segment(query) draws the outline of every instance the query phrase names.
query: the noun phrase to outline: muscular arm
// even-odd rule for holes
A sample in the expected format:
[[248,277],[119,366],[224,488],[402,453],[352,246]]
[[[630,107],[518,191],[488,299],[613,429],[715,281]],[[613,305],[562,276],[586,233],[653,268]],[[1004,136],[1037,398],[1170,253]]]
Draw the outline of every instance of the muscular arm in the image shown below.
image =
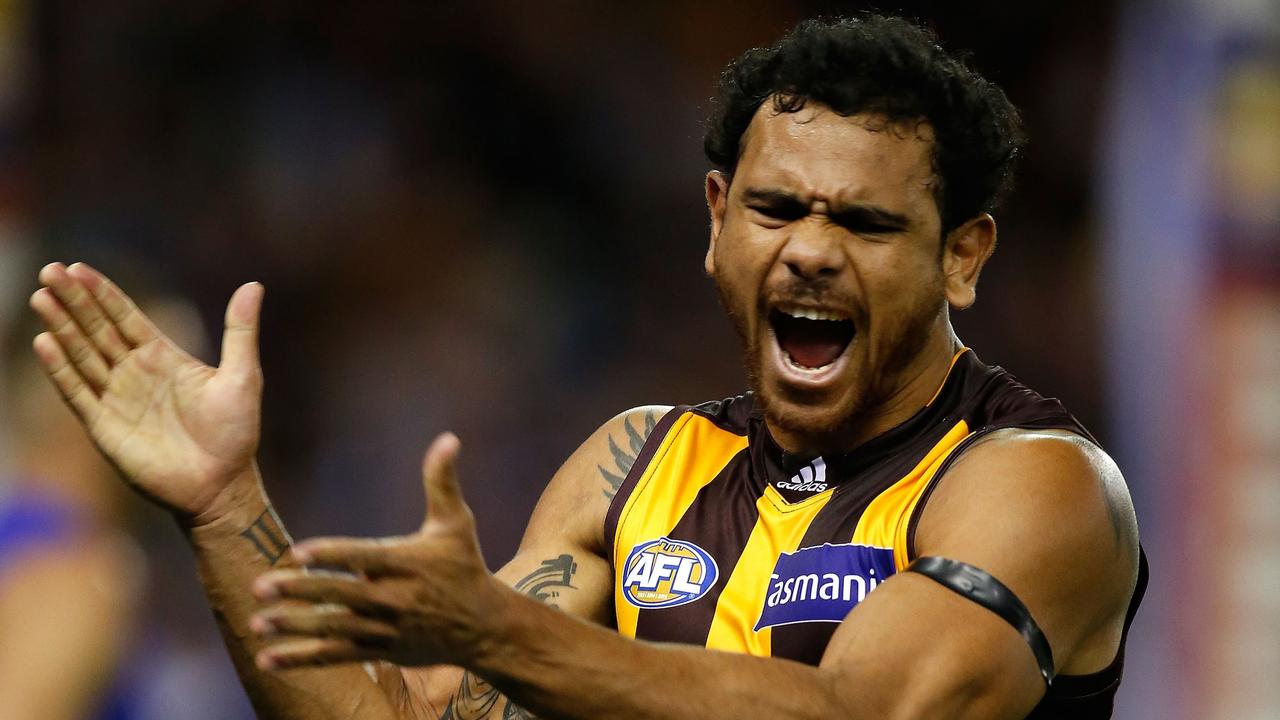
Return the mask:
[[[568,614],[604,626],[612,625],[611,604],[612,575],[609,563],[604,557],[604,517],[610,503],[660,417],[671,408],[662,406],[644,406],[620,414],[598,429],[562,466],[542,496],[532,516],[516,556],[495,575],[513,587],[515,591]],[[442,718],[464,720],[530,718],[534,716],[503,697],[498,689],[481,677],[457,667],[450,673],[426,673],[437,675],[436,688],[458,676]],[[424,697],[440,697],[428,684]],[[405,669],[411,677],[420,671]]]
[[[562,466],[544,492],[532,516],[516,556],[494,576],[511,588],[511,592],[557,616],[572,616],[594,624],[611,624],[612,572],[603,555],[603,520],[616,485],[611,475],[625,476],[645,439],[666,407],[643,407],[620,414],[596,431]],[[404,717],[465,719],[533,717],[526,711],[508,702],[498,689],[478,675],[459,668],[432,664],[425,668],[403,667],[404,690],[398,694],[397,707]],[[270,626],[270,633],[313,635],[319,639],[280,642],[259,657],[269,658],[305,650],[325,641],[316,624],[334,620],[331,616],[319,616],[277,605],[262,614],[255,627]],[[336,578],[327,581],[310,599],[341,603],[352,580]],[[416,536],[380,541],[352,541],[387,545],[429,543],[434,531],[430,517]],[[315,584],[315,580],[298,572],[276,574]],[[278,587],[288,596],[292,586],[288,580]],[[425,563],[415,563],[415,569],[432,575]],[[465,551],[443,551],[451,560]],[[245,643],[243,647],[257,649],[261,645]],[[284,676],[297,670],[280,671]]]
[[[290,556],[288,535],[259,492],[236,502],[235,508],[213,524],[187,531],[196,553],[201,579],[238,674],[260,717],[317,720],[332,718],[400,718],[416,720],[521,717],[517,714],[504,716],[506,702],[490,684],[455,667],[405,668],[380,660],[322,668],[263,671],[254,662],[254,655],[267,644],[249,629],[250,616],[264,606],[247,591],[254,579],[267,570],[298,567]],[[576,610],[583,581],[577,560],[568,552],[540,561],[532,561],[536,547],[516,557],[497,574],[522,594]],[[532,564],[537,566],[523,575],[518,575]]]
[[[881,584],[838,628],[818,668],[787,661],[627,640],[610,631],[555,612],[509,591],[493,593],[501,600],[489,606],[494,617],[480,633],[479,652],[461,656],[468,669],[543,718],[775,717],[782,718],[1018,718],[1030,711],[1045,691],[1031,650],[1015,630],[991,612],[918,575],[903,572]],[[946,556],[984,567],[1021,597],[1046,634],[1061,672],[1079,673],[1098,671],[1113,658],[1136,571],[1136,530],[1120,477],[1104,454],[1081,440],[1047,434],[1015,434],[994,438],[969,450],[943,479],[921,521],[918,538],[920,553]],[[438,622],[439,608],[417,611],[424,622]]]
[[210,602],[244,685],[261,718],[393,718],[387,695],[358,667],[342,667],[275,676],[257,671],[250,660],[258,644],[246,625],[256,605],[247,590],[255,576],[272,567],[289,564],[288,537],[269,507],[253,459],[257,447],[262,377],[257,356],[257,329],[263,289],[254,283],[240,288],[228,304],[220,365],[214,369],[188,354],[169,339],[109,280],[88,266],[52,263],[40,271],[41,288],[29,301],[48,329],[34,339],[34,349],[46,374],[78,417],[92,441],[135,490],[178,518],[194,548]]
[[[228,303],[220,366],[211,368],[177,347],[110,281],[89,266],[52,264],[40,271],[41,288],[30,303],[49,329],[33,342],[44,370],[98,447],[134,489],[178,518],[195,552],[202,582],[238,673],[260,717],[297,719],[481,716],[496,708],[508,716],[519,711],[499,702],[491,688],[475,677],[460,679],[461,669],[404,670],[385,661],[307,670],[263,671],[252,660],[267,644],[249,629],[251,615],[262,606],[248,591],[254,579],[267,570],[296,567],[289,536],[268,501],[253,458],[257,448],[262,377],[257,354],[258,319],[264,290],[257,284],[242,286]],[[661,407],[624,413],[603,427],[564,465],[543,496],[518,555],[498,576],[522,592],[585,618],[604,621],[610,588],[608,566],[599,556],[604,513],[620,473],[623,477]],[[332,642],[322,635],[297,642],[320,647]],[[343,620],[342,613],[327,613],[326,621]]]
[[[486,718],[528,718],[533,716],[506,699],[497,688],[482,678],[460,668],[420,670],[405,668],[408,677],[419,676],[424,698],[446,693],[442,713],[433,711],[428,717],[454,720],[478,720]],[[566,552],[541,560],[533,570],[511,583],[516,592],[561,611],[580,615],[585,609],[582,604],[592,604],[583,588],[602,584],[608,587],[608,567],[598,567],[594,557],[578,556]],[[501,579],[508,582],[515,573],[529,568],[529,557],[537,557],[536,553],[522,553],[496,574]],[[585,559],[588,563],[584,573],[578,559]]]
[[249,630],[249,619],[260,606],[249,591],[255,577],[271,569],[296,566],[290,554],[290,537],[269,503],[255,469],[229,487],[225,505],[210,512],[216,517],[207,522],[184,523],[184,532],[194,550],[200,577],[213,613],[239,677],[259,717],[284,720],[337,720],[341,718],[387,719],[401,717],[406,694],[397,668],[384,662],[277,673],[261,672],[252,660],[263,642]]
[[[489,661],[479,670],[548,717],[585,718],[608,709],[611,718],[645,718],[662,716],[822,718],[1016,718],[1026,716],[1044,692],[1031,651],[1013,628],[990,612],[921,576],[905,572],[888,580],[855,609],[836,632],[819,667],[640,643],[630,647],[582,626],[549,634],[563,645],[553,648],[528,641],[526,622],[540,623],[535,608],[512,606],[512,644],[543,660],[534,672],[520,673],[518,664]],[[1021,597],[1046,633],[1061,670],[1078,674],[1101,670],[1116,653],[1123,618],[1136,573],[1136,527],[1122,480],[1108,457],[1081,440],[1055,436],[1016,434],[989,440],[962,457],[942,481],[920,525],[919,552],[963,560],[987,569]],[[590,673],[585,669],[596,662],[611,668],[607,673]]]

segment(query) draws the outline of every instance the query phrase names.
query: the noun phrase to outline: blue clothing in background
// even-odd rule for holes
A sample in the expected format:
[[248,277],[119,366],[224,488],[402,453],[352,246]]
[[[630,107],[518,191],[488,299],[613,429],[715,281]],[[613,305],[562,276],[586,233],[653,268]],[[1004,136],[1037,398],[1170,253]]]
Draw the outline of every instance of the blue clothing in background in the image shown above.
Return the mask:
[[[72,545],[81,540],[84,533],[84,522],[75,510],[49,496],[29,491],[0,496],[0,595],[4,590],[4,583],[9,572],[20,564],[28,554]],[[128,672],[119,672],[117,679],[109,688],[96,712],[89,716],[95,720],[133,720],[139,716],[135,710],[138,694],[134,683],[121,682]]]

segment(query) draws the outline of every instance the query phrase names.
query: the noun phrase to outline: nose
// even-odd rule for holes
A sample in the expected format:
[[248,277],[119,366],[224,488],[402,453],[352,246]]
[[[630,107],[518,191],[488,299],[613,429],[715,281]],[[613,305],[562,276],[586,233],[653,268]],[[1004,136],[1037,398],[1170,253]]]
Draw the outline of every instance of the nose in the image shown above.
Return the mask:
[[792,233],[781,250],[778,260],[797,276],[809,280],[836,275],[845,267],[846,259],[840,240],[825,235],[818,223],[806,221],[801,223]]

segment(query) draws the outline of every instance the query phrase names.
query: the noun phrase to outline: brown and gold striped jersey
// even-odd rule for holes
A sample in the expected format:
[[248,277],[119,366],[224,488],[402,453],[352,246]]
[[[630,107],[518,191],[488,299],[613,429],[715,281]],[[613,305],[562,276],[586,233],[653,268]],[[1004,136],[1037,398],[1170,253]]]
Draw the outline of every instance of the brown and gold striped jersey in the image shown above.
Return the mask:
[[[1039,396],[1002,369],[983,365],[970,350],[960,350],[935,397],[910,419],[843,456],[800,457],[783,451],[769,435],[756,397],[751,393],[720,401],[674,408],[659,421],[609,507],[605,531],[614,572],[614,601],[618,631],[625,636],[818,663],[838,623],[876,586],[914,561],[914,525],[937,480],[965,448],[986,434],[1004,428],[1061,429],[1093,438],[1057,401]],[[1073,717],[1108,717],[1121,666],[1120,655],[1110,669],[1085,677],[1058,677],[1034,717],[1052,717],[1066,711]],[[1106,715],[1093,713],[1099,707],[1105,694]],[[1141,586],[1132,603],[1131,615],[1141,597]],[[1080,706],[1077,695],[1092,698]]]

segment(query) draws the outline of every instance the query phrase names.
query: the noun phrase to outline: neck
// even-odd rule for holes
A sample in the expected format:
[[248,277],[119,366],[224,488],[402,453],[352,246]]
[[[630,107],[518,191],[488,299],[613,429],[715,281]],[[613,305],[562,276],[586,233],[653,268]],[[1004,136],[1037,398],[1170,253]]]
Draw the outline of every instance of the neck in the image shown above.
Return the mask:
[[847,453],[909,419],[930,402],[946,380],[956,353],[963,347],[949,323],[945,323],[943,331],[936,332],[926,345],[904,369],[894,377],[890,386],[879,401],[859,411],[835,432],[821,436],[780,427],[766,417],[766,426],[777,444],[786,451],[801,455],[840,454]]

